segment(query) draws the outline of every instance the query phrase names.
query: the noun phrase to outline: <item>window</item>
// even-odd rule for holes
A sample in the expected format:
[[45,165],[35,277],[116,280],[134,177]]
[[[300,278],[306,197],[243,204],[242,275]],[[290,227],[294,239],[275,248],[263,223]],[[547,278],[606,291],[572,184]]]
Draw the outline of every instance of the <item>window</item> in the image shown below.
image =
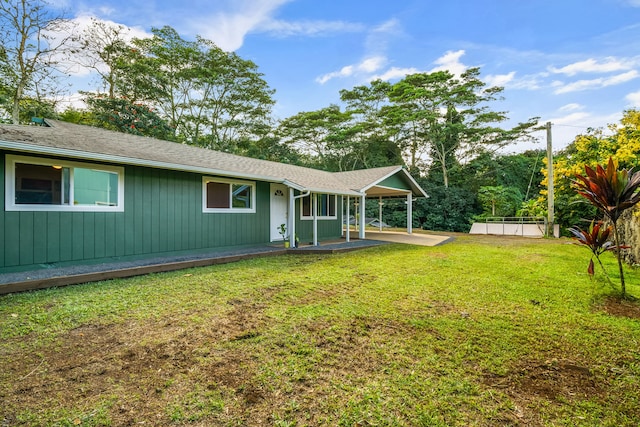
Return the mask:
[[[328,194],[317,194],[317,215],[318,219],[336,219],[336,204],[337,196]],[[301,198],[301,213],[302,219],[313,219],[312,210],[312,199],[313,195]]]
[[124,168],[117,167],[20,156],[6,155],[5,205],[7,210],[48,211],[124,211]]
[[255,213],[255,183],[249,182],[230,180],[215,178],[203,177],[203,212],[238,212]]

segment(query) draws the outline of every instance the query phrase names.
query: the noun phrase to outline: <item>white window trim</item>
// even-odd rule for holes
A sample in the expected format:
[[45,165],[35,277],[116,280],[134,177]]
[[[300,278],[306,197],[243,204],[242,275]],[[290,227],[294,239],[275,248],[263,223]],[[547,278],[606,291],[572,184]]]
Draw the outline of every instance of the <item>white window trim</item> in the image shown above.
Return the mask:
[[[318,197],[322,194],[326,194],[330,197],[334,197],[335,203],[335,215],[331,216],[322,216],[318,215],[316,220],[335,220],[338,218],[337,213],[337,195],[333,194],[325,193],[317,193]],[[300,219],[305,221],[309,220],[313,220],[313,215],[308,216],[304,216],[303,209],[303,201],[306,197],[301,197],[300,200]],[[306,196],[311,199],[310,201],[312,205],[311,209],[313,209],[313,194]]]
[[[62,211],[85,212],[124,212],[124,167],[110,166],[100,164],[79,162],[46,158],[13,155],[7,154],[5,160],[5,211]],[[57,166],[66,167],[71,169],[75,168],[92,169],[107,172],[116,173],[118,177],[118,198],[116,206],[89,205],[78,205],[20,204],[15,204],[15,167],[16,163],[22,163],[46,166]],[[73,200],[73,172],[71,172],[70,195],[70,200]]]
[[[202,205],[203,213],[256,213],[256,186],[255,182],[249,181],[229,179],[219,178],[207,176],[203,176],[202,181]],[[233,185],[233,184],[250,186],[251,190],[251,208],[236,208],[232,207],[231,190],[229,195],[230,199],[230,208],[207,208],[207,182],[223,183]]]

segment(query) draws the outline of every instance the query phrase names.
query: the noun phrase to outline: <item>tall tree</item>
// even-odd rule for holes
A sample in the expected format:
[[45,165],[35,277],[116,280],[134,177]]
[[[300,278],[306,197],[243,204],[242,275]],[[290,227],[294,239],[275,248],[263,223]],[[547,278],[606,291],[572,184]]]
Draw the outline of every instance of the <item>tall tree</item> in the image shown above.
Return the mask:
[[339,166],[332,164],[335,159],[333,155],[340,139],[344,140],[345,133],[347,129],[352,114],[341,111],[339,106],[332,105],[316,111],[302,112],[281,121],[278,126],[277,135],[284,143],[293,147],[310,160],[310,164],[332,170],[340,170]]
[[526,135],[537,124],[537,119],[532,119],[511,129],[502,129],[496,125],[508,119],[505,113],[491,110],[488,104],[497,99],[503,88],[499,87],[487,87],[479,78],[480,73],[479,68],[470,68],[457,77],[447,71],[413,74],[393,85],[389,93],[390,105],[384,109],[388,123],[396,129],[403,146],[407,150],[410,169],[415,170],[421,166],[420,162],[427,158],[431,160],[431,167],[439,168],[443,185],[448,188],[450,171],[462,159],[470,159],[482,149],[498,149]]
[[70,47],[68,52],[70,61],[99,75],[104,90],[110,98],[115,98],[117,91],[118,64],[127,53],[127,49],[131,48],[128,42],[130,30],[123,25],[102,21],[92,17],[90,25],[81,32],[72,36],[70,42]]
[[166,118],[170,126],[175,129],[177,139],[200,146],[228,151],[236,151],[240,140],[256,140],[264,136],[265,125],[268,121],[273,103],[273,93],[253,62],[241,58],[236,54],[223,51],[210,41],[199,37],[194,41],[184,40],[172,27],[152,29],[153,37],[133,40],[134,49],[121,59],[119,70],[124,95],[130,100],[136,102],[141,101],[157,109],[158,114]]
[[345,169],[356,169],[403,164],[402,153],[394,138],[395,132],[390,132],[384,121],[384,117],[381,113],[382,107],[388,103],[388,94],[391,87],[390,83],[379,80],[371,81],[370,86],[357,86],[350,90],[340,90],[340,98],[346,105],[345,111],[351,114],[351,119],[349,130],[349,139],[345,141],[345,147],[348,151],[344,157]]
[[21,101],[28,97],[42,102],[48,94],[55,89],[55,85],[47,86],[47,82],[60,74],[56,68],[59,56],[68,38],[69,22],[61,16],[55,15],[47,3],[40,0],[1,0],[0,5],[0,79],[7,101],[4,106],[13,123],[19,123]]

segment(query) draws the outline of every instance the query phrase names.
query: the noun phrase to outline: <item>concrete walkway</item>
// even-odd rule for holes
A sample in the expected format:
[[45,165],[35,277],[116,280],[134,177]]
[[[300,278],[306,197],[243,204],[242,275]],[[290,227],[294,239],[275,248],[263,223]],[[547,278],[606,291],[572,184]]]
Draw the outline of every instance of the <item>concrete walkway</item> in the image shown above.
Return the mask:
[[[374,231],[366,230],[365,237],[366,240],[372,240],[423,246],[436,246],[448,242],[454,238],[447,236],[418,233],[409,234],[405,232],[389,231]],[[351,239],[358,239],[358,233],[352,230],[350,235]]]

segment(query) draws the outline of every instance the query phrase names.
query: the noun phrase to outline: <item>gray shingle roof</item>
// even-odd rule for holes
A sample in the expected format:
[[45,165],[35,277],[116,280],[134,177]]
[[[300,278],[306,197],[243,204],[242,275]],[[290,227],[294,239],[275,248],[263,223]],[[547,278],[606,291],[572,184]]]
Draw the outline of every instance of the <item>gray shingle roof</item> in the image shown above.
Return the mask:
[[191,171],[226,176],[264,180],[272,182],[287,182],[297,189],[340,194],[358,194],[350,185],[339,179],[333,174],[325,171],[240,156],[182,144],[53,120],[47,120],[48,126],[34,126],[4,125],[0,126],[0,147],[35,153],[56,154],[79,158]]
[[65,156],[80,159],[95,160],[120,164],[130,164],[196,172],[213,175],[261,180],[269,182],[283,182],[296,189],[347,195],[360,195],[365,188],[403,169],[399,166],[395,166],[338,173],[333,173],[315,169],[250,158],[173,142],[47,119],[47,126],[0,125],[0,148],[25,152]]
[[[427,196],[423,189],[419,186],[407,171],[401,166],[390,166],[384,167],[358,170],[335,173],[333,174],[342,181],[349,183],[352,189],[362,192],[366,192],[379,183],[394,174],[401,173],[409,184],[412,190],[414,196]],[[377,194],[384,194],[384,191],[377,190]],[[391,195],[395,192],[391,191],[385,195]]]

